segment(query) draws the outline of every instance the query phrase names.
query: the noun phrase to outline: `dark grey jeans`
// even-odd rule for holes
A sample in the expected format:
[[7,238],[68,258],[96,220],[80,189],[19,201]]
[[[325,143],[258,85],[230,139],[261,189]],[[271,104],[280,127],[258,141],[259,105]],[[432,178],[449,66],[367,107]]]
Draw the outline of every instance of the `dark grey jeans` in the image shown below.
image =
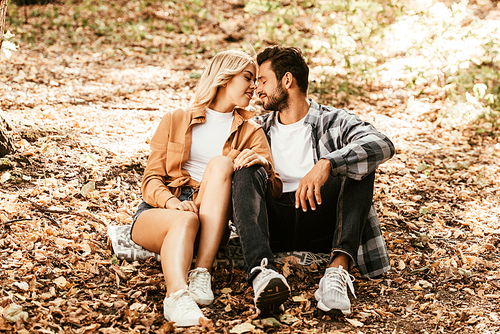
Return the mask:
[[322,204],[316,207],[315,212],[308,208],[307,212],[303,212],[301,208],[295,209],[295,192],[285,193],[277,200],[272,197],[267,185],[267,175],[263,167],[253,166],[238,171],[233,175],[232,188],[233,221],[240,239],[247,275],[247,279],[250,283],[258,272],[250,276],[250,270],[260,264],[263,257],[268,258],[269,263],[268,267],[275,269],[273,252],[296,251],[305,251],[327,253],[331,253],[333,257],[336,252],[342,252],[349,255],[354,265],[361,236],[373,200],[374,172],[360,181],[341,176],[330,176],[321,189]]

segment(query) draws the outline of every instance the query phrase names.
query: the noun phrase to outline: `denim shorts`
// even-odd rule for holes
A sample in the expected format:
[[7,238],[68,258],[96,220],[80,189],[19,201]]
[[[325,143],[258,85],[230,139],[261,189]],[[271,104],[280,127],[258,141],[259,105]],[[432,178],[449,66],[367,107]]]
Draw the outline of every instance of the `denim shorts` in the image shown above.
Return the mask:
[[[132,221],[132,226],[130,232],[131,235],[135,222],[141,213],[142,213],[147,210],[157,208],[150,205],[144,201],[142,201],[139,205],[137,210],[133,216]],[[193,188],[189,187],[183,187],[181,190],[181,194],[177,197],[181,201],[193,201],[193,198],[195,191]]]

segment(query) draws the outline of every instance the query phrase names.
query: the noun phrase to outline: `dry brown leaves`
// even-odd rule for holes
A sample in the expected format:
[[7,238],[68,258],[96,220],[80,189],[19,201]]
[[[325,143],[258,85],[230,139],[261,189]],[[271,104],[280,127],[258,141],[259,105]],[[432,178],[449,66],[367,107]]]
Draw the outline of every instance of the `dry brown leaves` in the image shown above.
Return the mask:
[[[3,114],[14,126],[13,134],[18,154],[12,158],[14,168],[0,171],[0,315],[0,332],[37,333],[166,333],[183,332],[163,319],[162,301],[165,291],[160,265],[152,260],[129,263],[114,258],[106,234],[106,224],[128,224],[140,198],[139,186],[148,151],[148,140],[165,111],[188,102],[196,81],[189,78],[190,71],[203,68],[205,58],[147,55],[139,50],[130,50],[130,54],[114,54],[113,46],[98,53],[69,51],[61,44],[48,48],[22,46],[11,63],[0,63],[0,105]],[[240,269],[216,269],[213,274],[215,302],[202,310],[210,320],[185,332],[207,332],[238,333],[250,332],[409,333],[455,332],[460,333],[492,333],[500,330],[499,220],[500,216],[500,147],[497,139],[475,134],[466,128],[443,129],[432,113],[422,114],[406,107],[409,96],[419,99],[418,92],[388,89],[370,98],[351,100],[350,107],[393,139],[397,147],[397,156],[379,168],[376,181],[375,200],[393,266],[391,272],[376,280],[363,279],[355,271],[357,299],[353,299],[352,314],[346,318],[331,317],[317,310],[314,294],[325,267],[314,265],[302,267],[290,257],[280,265],[292,288],[292,297],[285,305],[285,312],[281,317],[261,319],[256,316],[253,304],[253,292]],[[419,101],[434,111],[444,106],[441,98],[423,95]],[[226,30],[238,32],[237,25],[228,22]],[[232,48],[221,39],[220,50]],[[179,35],[180,46],[185,37]]]

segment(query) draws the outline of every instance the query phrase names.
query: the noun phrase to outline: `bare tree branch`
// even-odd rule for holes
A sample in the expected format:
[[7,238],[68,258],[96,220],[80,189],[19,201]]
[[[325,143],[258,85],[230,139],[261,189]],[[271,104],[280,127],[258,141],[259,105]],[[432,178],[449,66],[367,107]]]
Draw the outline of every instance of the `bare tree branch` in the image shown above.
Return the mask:
[[8,0],[0,0],[0,51],[3,43],[3,38],[5,27],[5,19],[7,11],[7,6]]

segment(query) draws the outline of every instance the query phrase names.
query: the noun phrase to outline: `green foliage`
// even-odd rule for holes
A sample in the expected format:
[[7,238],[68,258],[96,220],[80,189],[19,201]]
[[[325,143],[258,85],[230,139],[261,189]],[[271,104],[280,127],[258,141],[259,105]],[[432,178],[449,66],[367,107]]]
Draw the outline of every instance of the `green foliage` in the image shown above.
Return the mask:
[[[302,1],[298,0],[290,1],[249,0],[246,4],[245,11],[252,17],[260,17],[257,33],[259,42],[255,43],[257,48],[267,44],[293,45],[302,48],[309,59],[317,63],[313,70],[315,74],[312,79],[310,93],[316,95],[320,101],[326,103],[336,101],[341,104],[347,103],[351,95],[363,95],[362,85],[375,76],[380,55],[374,47],[381,39],[383,35],[383,29],[403,13],[403,5],[395,1],[355,0],[338,0],[328,1],[322,0]],[[342,67],[345,71],[341,72],[331,69],[337,67]]]
[[[369,96],[369,92],[399,88],[412,93],[414,99],[426,97],[430,100],[441,99],[445,106],[437,117],[442,126],[454,128],[473,125],[478,134],[498,134],[500,130],[500,43],[497,28],[483,20],[471,19],[466,0],[448,6],[436,0],[405,1],[387,0],[246,0],[244,10],[246,14],[245,41],[252,42],[255,50],[273,44],[298,46],[303,49],[311,69],[310,94],[323,103],[347,106],[352,96]],[[125,49],[141,45],[148,54],[166,51],[173,34],[200,35],[202,25],[225,21],[223,14],[211,12],[204,0],[145,0],[122,2],[107,2],[103,0],[75,0],[67,2],[42,6],[19,7],[10,2],[6,25],[20,41],[33,45],[61,43],[98,50],[102,44],[118,43]],[[183,51],[186,56],[210,51],[209,45],[201,47],[187,40]],[[213,50],[205,55],[213,55]]]
[[[366,90],[400,87],[426,94],[438,94],[445,97],[447,106],[439,116],[442,126],[458,127],[469,124],[476,124],[478,133],[494,133],[499,130],[500,95],[499,40],[495,29],[482,20],[469,20],[466,0],[448,6],[435,0],[400,2],[392,0],[314,0],[310,1],[290,0],[247,0],[245,9],[249,17],[259,17],[256,49],[268,44],[293,45],[303,48],[311,66],[311,83],[309,92],[322,102],[345,105],[353,95],[366,95]],[[398,77],[389,82],[383,80],[384,75],[397,71]]]
[[[53,36],[61,39],[65,39],[75,47],[85,45],[91,48],[96,48],[101,44],[107,44],[117,42],[131,44],[151,40],[156,36],[160,37],[172,32],[188,34],[199,34],[199,25],[209,19],[209,13],[203,0],[173,0],[167,1],[151,0],[116,3],[109,3],[102,0],[65,1],[65,8],[71,7],[69,14],[62,15],[59,6],[50,4],[46,6],[19,7],[10,2],[6,23],[21,40],[34,46],[39,43],[54,44],[57,40]],[[147,47],[150,53],[161,49],[156,47]],[[163,13],[165,17],[157,16],[156,12]],[[128,15],[131,11],[135,15]],[[27,20],[29,26],[25,25]]]

